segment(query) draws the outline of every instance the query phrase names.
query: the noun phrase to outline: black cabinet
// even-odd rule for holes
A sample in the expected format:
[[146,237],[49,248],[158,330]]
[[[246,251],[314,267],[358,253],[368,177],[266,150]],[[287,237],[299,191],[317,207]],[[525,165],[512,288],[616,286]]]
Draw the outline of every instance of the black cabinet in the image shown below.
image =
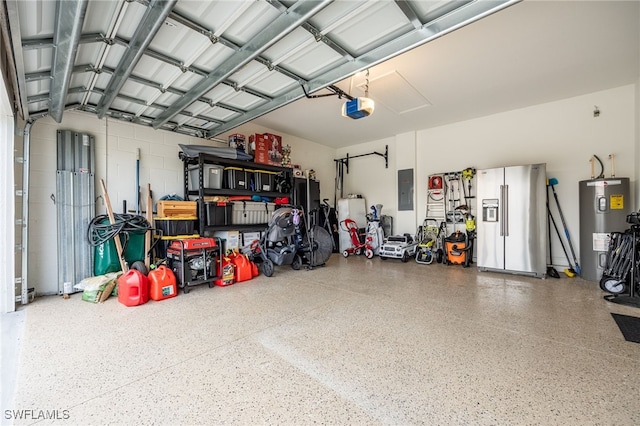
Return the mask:
[[[273,199],[280,197],[291,197],[291,191],[293,175],[292,169],[238,160],[224,158],[202,153],[195,157],[189,157],[180,152],[180,158],[183,162],[184,170],[184,199],[188,200],[197,197],[198,203],[198,231],[200,235],[217,230],[237,230],[242,231],[261,230],[266,227],[268,223],[250,224],[231,224],[225,219],[229,213],[228,209],[223,208],[214,212],[204,202],[205,196],[254,196],[267,197]],[[225,225],[218,224],[222,221]]]
[[[314,180],[303,178],[293,178],[293,197],[292,204],[296,206],[301,206],[306,211],[311,212],[319,209],[321,204],[320,191],[320,183]],[[306,203],[308,199],[309,204]]]

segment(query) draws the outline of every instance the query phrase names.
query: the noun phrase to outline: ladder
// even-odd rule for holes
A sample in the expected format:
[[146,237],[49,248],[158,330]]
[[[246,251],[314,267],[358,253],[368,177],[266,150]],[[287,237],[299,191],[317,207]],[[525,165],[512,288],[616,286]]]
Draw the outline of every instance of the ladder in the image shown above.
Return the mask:
[[442,174],[433,174],[428,177],[428,184],[426,208],[426,213],[425,218],[434,219],[441,223],[446,221],[447,211],[447,199],[446,195],[447,191],[446,183]]

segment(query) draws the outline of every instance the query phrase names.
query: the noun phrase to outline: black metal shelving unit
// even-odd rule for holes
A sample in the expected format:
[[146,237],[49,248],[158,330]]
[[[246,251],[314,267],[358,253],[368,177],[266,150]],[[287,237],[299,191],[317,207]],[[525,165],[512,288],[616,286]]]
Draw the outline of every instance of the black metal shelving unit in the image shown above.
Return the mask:
[[[265,229],[268,224],[232,224],[211,226],[206,224],[206,216],[204,196],[219,196],[256,195],[273,198],[282,197],[291,197],[293,193],[283,193],[275,191],[254,191],[247,189],[218,189],[204,188],[203,165],[217,165],[225,167],[238,167],[251,170],[283,173],[290,182],[293,178],[292,169],[288,168],[220,157],[209,154],[201,153],[196,157],[189,157],[180,152],[180,157],[183,162],[184,178],[184,199],[188,200],[192,196],[198,197],[198,230],[201,236],[208,232],[229,230],[250,231]],[[198,181],[197,190],[189,190],[190,171],[198,169]]]

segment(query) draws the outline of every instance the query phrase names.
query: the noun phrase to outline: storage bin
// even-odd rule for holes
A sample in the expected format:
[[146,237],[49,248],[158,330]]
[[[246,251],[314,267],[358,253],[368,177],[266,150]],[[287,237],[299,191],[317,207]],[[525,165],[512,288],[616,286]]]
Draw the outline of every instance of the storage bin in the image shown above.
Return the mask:
[[158,217],[154,219],[155,225],[156,228],[162,230],[162,236],[168,236],[189,235],[194,233],[194,227],[197,217],[193,216],[193,217],[182,218],[164,217]]
[[260,170],[254,170],[253,173],[255,184],[255,191],[274,192],[276,191],[275,184],[276,177],[278,174],[277,172],[273,172]]
[[186,201],[164,200],[160,200],[157,204],[157,215],[161,218],[166,218],[170,217],[175,218],[182,218],[184,219],[197,216],[197,201]]
[[222,202],[205,202],[206,222],[207,226],[219,226],[232,224],[232,206],[230,203]]
[[[223,172],[224,168],[218,165],[211,165],[205,164],[203,167],[203,188],[208,189],[222,189]],[[189,191],[195,191],[199,190],[199,169],[197,166],[196,168],[189,170]]]
[[236,167],[224,167],[224,177],[225,187],[229,189],[249,189],[248,183],[249,184],[246,171],[242,168]]
[[267,224],[275,209],[275,204],[273,203],[247,201],[238,201],[233,202],[232,215],[232,225],[251,224]]

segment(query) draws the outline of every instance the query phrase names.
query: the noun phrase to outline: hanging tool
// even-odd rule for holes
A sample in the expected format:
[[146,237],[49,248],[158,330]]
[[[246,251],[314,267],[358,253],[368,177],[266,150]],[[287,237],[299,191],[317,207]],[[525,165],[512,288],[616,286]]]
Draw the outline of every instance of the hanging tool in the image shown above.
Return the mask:
[[136,214],[140,214],[140,182],[140,150],[138,147],[136,150],[136,184],[135,182],[136,187],[135,192],[136,190],[136,203],[135,212]]
[[[127,273],[128,269],[124,256],[122,244],[119,235],[115,235],[113,239],[115,244],[117,253],[123,273]],[[107,212],[109,219],[111,225],[115,224],[115,219],[109,197],[107,191],[105,183],[102,178],[100,181]]]
[[[150,184],[147,184],[147,189],[146,212],[146,219],[150,226],[152,226],[153,220],[153,209],[152,194]],[[149,271],[151,262],[151,245],[152,233],[150,229],[145,232],[145,265]]]
[[[548,233],[549,255],[549,263],[547,267],[547,275],[554,278],[560,278],[559,274],[553,266],[552,246],[551,235],[551,221],[547,221],[548,229]],[[547,184],[546,197],[546,204],[549,216],[551,213],[549,209],[549,192]]]
[[577,275],[575,270],[571,262],[567,251],[561,238],[561,234],[553,217],[550,209],[547,204],[548,214],[554,227],[567,261],[570,266],[563,271],[568,277],[572,278]]
[[555,185],[559,184],[557,178],[550,178],[547,185],[551,186],[556,203],[557,208],[563,225],[564,230],[571,253],[575,264],[575,270],[578,275],[582,273],[574,250],[569,231],[567,227],[566,223],[559,201],[557,194],[555,190]]
[[[476,173],[476,169],[472,168],[465,168],[461,173],[464,197],[465,199],[465,203],[468,207],[470,205],[469,200],[475,198],[472,194],[472,186],[471,182]],[[467,187],[464,186],[464,181],[467,181]]]

